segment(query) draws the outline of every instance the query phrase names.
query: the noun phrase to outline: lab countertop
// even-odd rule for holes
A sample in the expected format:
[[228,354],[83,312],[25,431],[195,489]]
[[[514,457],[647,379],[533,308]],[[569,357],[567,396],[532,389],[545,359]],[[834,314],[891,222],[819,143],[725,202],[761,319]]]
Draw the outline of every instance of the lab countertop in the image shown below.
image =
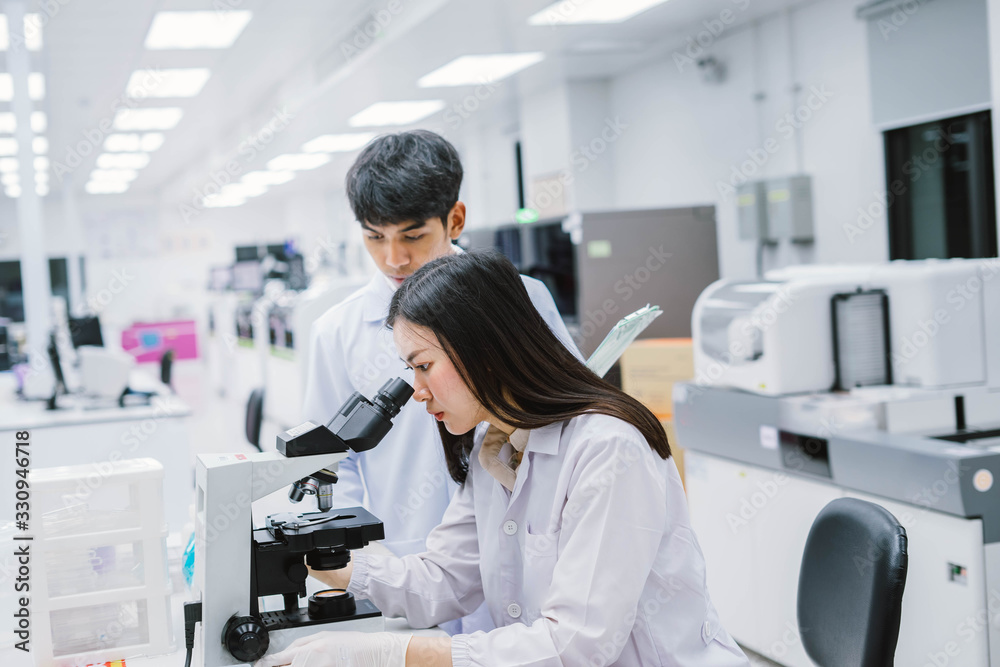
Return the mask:
[[10,402],[0,405],[0,431],[33,429],[63,426],[70,426],[110,422],[132,421],[189,416],[192,408],[175,396],[154,397],[149,405],[127,405],[123,408],[112,402],[88,402],[72,400],[60,402],[60,408],[47,411],[45,401],[24,401]]
[[130,377],[130,387],[137,391],[147,391],[159,394],[153,398],[149,404],[126,403],[125,407],[119,407],[116,399],[108,398],[97,399],[75,395],[60,396],[57,401],[58,409],[48,411],[45,400],[26,401],[19,399],[11,393],[6,400],[0,401],[0,431],[32,429],[178,417],[191,415],[192,409],[178,397],[170,393],[170,389],[143,371],[135,370]]

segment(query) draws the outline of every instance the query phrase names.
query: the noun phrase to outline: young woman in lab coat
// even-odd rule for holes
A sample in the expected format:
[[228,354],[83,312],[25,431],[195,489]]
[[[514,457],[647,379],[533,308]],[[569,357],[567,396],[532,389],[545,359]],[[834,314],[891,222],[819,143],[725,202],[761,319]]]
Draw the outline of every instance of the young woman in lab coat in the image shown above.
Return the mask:
[[412,637],[398,634],[326,632],[301,639],[260,663],[266,666],[290,664],[294,667],[466,665],[652,665],[734,667],[750,663],[720,623],[708,594],[704,559],[690,525],[683,488],[661,424],[643,405],[593,374],[559,342],[534,307],[514,266],[500,254],[476,252],[439,258],[419,269],[394,294],[387,320],[400,356],[413,371],[414,396],[439,423],[450,473],[461,485],[438,527],[428,536],[426,552],[401,558],[355,553],[351,567],[325,574],[328,582],[370,599],[388,616],[404,616],[413,627],[429,627],[471,612],[485,600],[498,629],[447,638]]

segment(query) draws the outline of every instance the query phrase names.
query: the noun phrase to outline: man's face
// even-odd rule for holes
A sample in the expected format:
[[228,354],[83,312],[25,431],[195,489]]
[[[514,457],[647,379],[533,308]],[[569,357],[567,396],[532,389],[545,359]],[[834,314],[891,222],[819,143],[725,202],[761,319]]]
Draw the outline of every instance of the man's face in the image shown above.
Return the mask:
[[443,224],[439,216],[422,221],[406,221],[378,226],[371,226],[365,221],[362,225],[365,246],[380,271],[398,285],[427,262],[450,253],[453,240],[459,237],[464,227],[465,206],[459,201],[449,213],[447,224]]

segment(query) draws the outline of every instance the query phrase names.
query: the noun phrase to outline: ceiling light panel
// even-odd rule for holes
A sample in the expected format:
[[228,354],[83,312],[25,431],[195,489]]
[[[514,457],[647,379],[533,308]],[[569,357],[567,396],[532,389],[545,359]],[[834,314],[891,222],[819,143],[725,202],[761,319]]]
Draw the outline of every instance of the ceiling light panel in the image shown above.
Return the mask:
[[296,171],[313,169],[323,165],[330,161],[330,156],[326,154],[316,153],[310,154],[289,154],[281,155],[269,161],[267,164],[269,170],[278,172],[287,171]]
[[154,98],[187,98],[197,96],[211,75],[211,71],[207,68],[191,68],[189,69],[168,69],[158,70],[154,69],[138,70],[132,73],[126,87],[126,96],[133,99]]
[[151,157],[145,153],[105,153],[98,156],[96,160],[96,167],[102,169],[141,169],[148,165]]
[[85,191],[91,194],[114,194],[126,192],[129,186],[128,182],[120,181],[91,181],[85,184]]
[[160,133],[151,133],[141,134],[136,133],[124,134],[112,134],[107,136],[104,143],[104,150],[108,152],[153,152],[163,145],[164,135]]
[[[17,46],[23,43],[27,47],[29,51],[39,51],[42,47],[42,30],[43,22],[40,14],[31,13],[24,16],[24,30],[23,34],[14,36],[14,42]],[[6,15],[0,13],[0,51],[7,51],[10,47],[10,42],[8,26],[8,21]]]
[[32,149],[34,153],[39,155],[46,154],[49,149],[49,143],[47,137],[34,137],[32,141]]
[[44,171],[48,170],[50,165],[50,161],[48,157],[42,156],[36,156],[33,160],[33,165],[35,170],[40,171]]
[[252,17],[252,11],[235,10],[233,11],[167,11],[159,12],[155,15],[145,42],[145,48],[152,50],[179,49],[216,49],[229,48],[240,35]]
[[[16,129],[16,116],[11,112],[0,112],[0,134],[13,134]],[[44,133],[47,128],[47,119],[44,112],[33,112],[30,118],[30,122],[33,132],[38,133]]]
[[135,179],[138,175],[137,171],[130,169],[94,169],[91,173],[90,180],[96,182],[108,181],[125,182],[129,182]]
[[569,3],[564,0],[551,4],[528,18],[529,25],[540,26],[605,23],[621,23],[657,5],[663,4],[668,0],[575,0]]
[[0,137],[0,156],[16,156],[18,152],[18,144],[16,139],[8,137]]
[[349,133],[347,134],[337,134],[323,135],[303,145],[302,150],[307,153],[324,153],[347,152],[358,150],[363,147],[370,141],[378,135],[374,133]]
[[[45,93],[45,79],[43,74],[39,73],[30,73],[28,76],[28,88],[29,98],[36,101],[44,99]],[[10,102],[13,98],[13,79],[11,73],[0,73],[0,101]]]
[[539,51],[529,53],[474,55],[461,56],[418,80],[418,85],[425,88],[432,87],[444,87],[470,85],[478,85],[496,82],[506,78],[543,60],[545,55]]
[[243,175],[240,181],[252,185],[264,185],[264,186],[284,184],[292,180],[295,176],[294,172],[290,171],[253,171]]
[[395,125],[407,125],[415,123],[439,111],[445,107],[445,102],[441,100],[423,100],[416,101],[380,102],[372,105],[358,113],[349,119],[349,125],[353,127],[371,127]]
[[114,128],[122,131],[151,130],[167,130],[175,127],[183,115],[183,110],[179,108],[136,108],[132,109],[120,109],[116,114],[114,121]]
[[203,203],[206,208],[219,208],[240,206],[246,203],[246,198],[230,195],[228,196],[220,194],[212,195],[204,198]]
[[5,187],[5,193],[8,197],[13,198],[18,198],[21,193],[21,185],[11,185]]
[[14,171],[10,173],[6,173],[0,174],[0,181],[4,186],[11,185],[20,184],[20,175]]
[[5,157],[7,158],[0,158],[0,173],[14,173],[19,171],[19,162],[17,158]]
[[241,198],[247,198],[260,196],[264,194],[268,191],[268,187],[264,185],[241,182],[227,185],[221,188],[219,194],[224,197]]

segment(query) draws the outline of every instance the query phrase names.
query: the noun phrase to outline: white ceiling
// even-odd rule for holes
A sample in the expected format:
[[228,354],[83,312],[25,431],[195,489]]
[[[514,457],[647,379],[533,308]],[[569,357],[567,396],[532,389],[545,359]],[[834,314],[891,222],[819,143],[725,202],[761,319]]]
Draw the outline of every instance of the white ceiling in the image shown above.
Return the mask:
[[[526,18],[551,3],[547,0],[354,0],[81,0],[65,4],[46,26],[44,52],[32,54],[32,69],[47,73],[47,98],[42,104],[49,117],[50,157],[53,163],[63,161],[69,149],[95,134],[103,120],[113,119],[112,104],[123,95],[130,73],[145,68],[209,67],[213,73],[201,93],[191,100],[144,100],[139,106],[181,106],[186,114],[131,187],[130,193],[172,202],[190,200],[196,190],[211,182],[210,174],[229,159],[237,159],[243,172],[263,168],[267,160],[281,153],[298,150],[301,144],[321,134],[350,131],[346,119],[376,101],[442,98],[452,105],[471,93],[471,88],[418,89],[416,79],[462,54],[544,50],[548,59],[515,77],[484,104],[498,106],[563,80],[609,77],[654,58],[664,58],[726,9],[731,9],[741,24],[797,4],[800,0],[672,0],[623,23],[612,25],[529,27]],[[146,51],[142,46],[154,13],[161,10],[214,9],[225,6],[253,11],[253,19],[230,50]],[[355,27],[369,23],[373,14],[390,6],[400,7],[377,40],[348,61],[342,46],[355,36]],[[270,120],[278,108],[290,109],[295,118],[252,160],[243,141]],[[340,175],[353,156],[340,156],[329,164],[268,192],[315,186]],[[80,197],[115,197],[84,194],[82,189],[98,152],[94,150],[72,174],[72,186]],[[50,198],[58,198],[68,185],[53,177]],[[0,53],[0,72],[6,66]]]

